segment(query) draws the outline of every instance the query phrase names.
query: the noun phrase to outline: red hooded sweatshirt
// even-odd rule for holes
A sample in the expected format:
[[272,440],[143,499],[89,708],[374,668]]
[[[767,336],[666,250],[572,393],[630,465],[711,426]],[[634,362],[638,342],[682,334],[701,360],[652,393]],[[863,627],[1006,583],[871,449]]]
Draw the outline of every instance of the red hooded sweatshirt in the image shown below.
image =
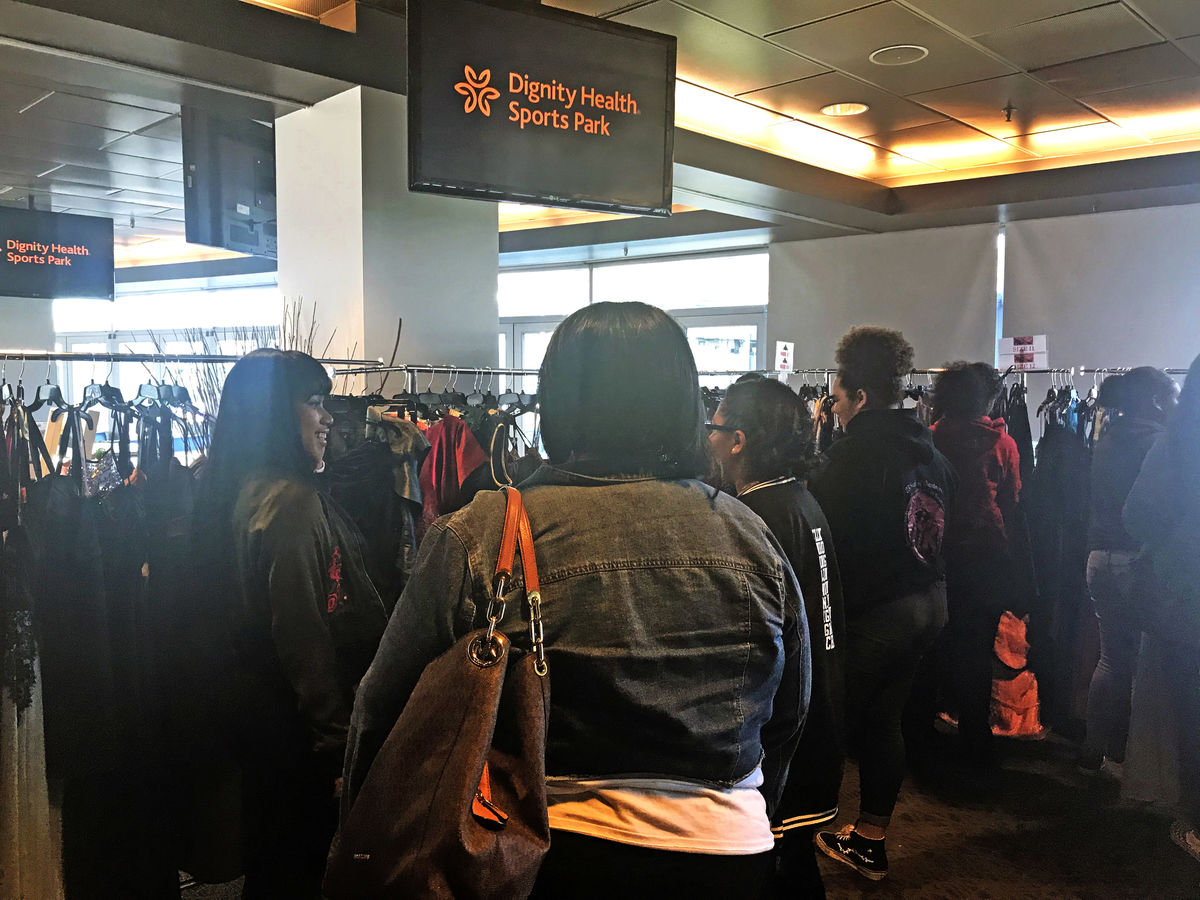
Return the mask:
[[960,419],[944,417],[933,425],[933,440],[936,447],[951,463],[959,479],[958,488],[947,512],[945,538],[948,545],[996,548],[1006,548],[1007,540],[1003,509],[1015,506],[1021,490],[1019,454],[1015,441],[1006,433],[1003,419]]

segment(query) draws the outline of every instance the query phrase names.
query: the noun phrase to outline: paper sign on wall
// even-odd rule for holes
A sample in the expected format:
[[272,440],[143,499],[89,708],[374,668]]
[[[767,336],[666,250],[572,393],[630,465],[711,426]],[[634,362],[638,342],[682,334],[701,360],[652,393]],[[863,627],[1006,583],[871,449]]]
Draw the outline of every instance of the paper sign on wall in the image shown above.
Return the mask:
[[794,361],[794,342],[776,341],[775,371],[791,371]]
[[1011,368],[1018,370],[1026,370],[1048,368],[1048,347],[1046,334],[1005,338],[999,342],[999,368],[1003,370]]

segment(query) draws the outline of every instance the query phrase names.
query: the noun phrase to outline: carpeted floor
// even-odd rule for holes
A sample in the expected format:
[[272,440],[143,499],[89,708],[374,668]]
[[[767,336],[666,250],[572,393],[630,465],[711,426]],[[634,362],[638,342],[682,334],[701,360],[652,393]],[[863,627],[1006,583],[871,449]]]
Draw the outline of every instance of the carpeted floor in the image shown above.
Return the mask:
[[[1151,898],[1200,899],[1200,864],[1171,843],[1168,832],[1172,818],[1168,811],[1120,803],[1117,783],[1084,777],[1075,770],[1073,746],[1053,738],[1039,742],[1003,742],[1002,770],[981,776],[949,760],[922,777],[908,776],[887,838],[889,876],[874,884],[847,867],[820,856],[829,900],[908,898],[927,900],[1144,900]],[[857,809],[857,772],[848,765],[842,798],[843,815],[837,827],[851,820]]]
[[[948,760],[921,779],[910,775],[903,790],[888,838],[889,877],[875,884],[842,865],[821,856],[829,900],[889,900],[894,897],[939,900],[1200,900],[1200,865],[1172,844],[1167,833],[1172,818],[1167,811],[1121,804],[1115,782],[1085,778],[1075,771],[1072,745],[1052,738],[1043,742],[1005,743],[1001,770],[982,777]],[[183,892],[183,900],[235,900],[241,895],[237,885],[191,887]],[[843,792],[843,825],[856,812],[857,772],[849,766]]]

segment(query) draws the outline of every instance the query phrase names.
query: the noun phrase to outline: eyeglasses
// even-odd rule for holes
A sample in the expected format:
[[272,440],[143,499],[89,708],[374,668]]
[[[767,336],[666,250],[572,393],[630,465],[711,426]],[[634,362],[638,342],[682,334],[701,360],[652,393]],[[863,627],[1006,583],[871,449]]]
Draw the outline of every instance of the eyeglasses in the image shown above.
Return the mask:
[[722,425],[711,423],[705,423],[705,427],[710,433],[715,432],[722,432],[733,433],[737,431],[738,429],[732,426],[726,425]]

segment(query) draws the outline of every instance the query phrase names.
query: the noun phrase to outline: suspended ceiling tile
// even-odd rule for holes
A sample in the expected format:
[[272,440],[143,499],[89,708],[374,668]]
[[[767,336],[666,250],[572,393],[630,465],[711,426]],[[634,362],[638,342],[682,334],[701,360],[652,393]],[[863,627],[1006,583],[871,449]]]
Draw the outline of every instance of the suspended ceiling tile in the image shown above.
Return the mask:
[[543,5],[556,8],[564,9],[596,17],[600,17],[612,12],[632,5],[635,0],[542,0]]
[[26,140],[33,140],[68,145],[95,150],[110,142],[125,136],[124,132],[75,123],[27,115],[0,115],[0,139],[7,143],[11,141],[14,146]]
[[754,34],[765,35],[870,5],[879,0],[677,0],[683,5],[715,17]]
[[1191,78],[1134,87],[1118,91],[1113,91],[1082,98],[1085,103],[1129,130],[1154,140],[1169,139],[1200,132],[1200,78]]
[[1183,39],[1176,41],[1177,46],[1187,54],[1195,61],[1200,61],[1200,35]]
[[912,128],[890,133],[870,136],[864,139],[906,157],[948,169],[962,168],[1031,158],[1031,154],[1009,144],[956,122],[946,122]]
[[139,130],[138,134],[142,136],[177,142],[182,141],[181,130],[181,117],[172,115],[149,127]]
[[53,194],[54,203],[60,203],[75,208],[85,208],[95,213],[122,217],[127,221],[129,216],[156,216],[160,213],[171,211],[164,208],[147,207],[122,203],[114,199],[104,198],[76,198]]
[[[915,95],[912,99],[1001,139],[1018,135],[1101,122],[1102,118],[1078,103],[1043,85],[1026,75],[1016,74]],[[1011,106],[1011,116],[1004,109]]]
[[826,68],[734,28],[665,0],[614,17],[615,21],[678,36],[677,73],[682,78],[732,95],[825,72]]
[[1200,4],[1193,0],[1126,0],[1127,4],[1147,18],[1154,26],[1168,37],[1176,38],[1200,34]]
[[1145,84],[1200,75],[1200,66],[1170,43],[1161,43],[1075,61],[1037,70],[1032,74],[1063,92],[1076,97]]
[[33,181],[41,172],[50,167],[43,161],[18,157],[0,153],[0,172],[5,172],[5,184],[12,184],[11,175],[20,176],[27,181]]
[[182,184],[182,166],[179,167],[159,177],[161,180],[171,182]]
[[1024,69],[1028,70],[1159,42],[1163,38],[1120,3],[1108,4],[989,33],[977,38],[978,42]]
[[50,92],[45,88],[8,82],[0,82],[0,114],[16,114],[22,109],[35,102]]
[[975,36],[1075,11],[1096,5],[1099,0],[983,0],[975,2],[965,2],[961,0],[908,0],[909,5],[917,8],[951,28],[967,36]]
[[165,117],[161,111],[153,110],[60,92],[56,93],[42,101],[26,113],[44,117],[85,124],[127,132],[137,131],[160,121]]
[[97,170],[154,178],[165,176],[178,166],[174,163],[69,145],[26,139],[20,141],[20,152],[23,156],[46,161],[46,169],[56,164],[66,164],[85,167]]
[[[896,94],[904,95],[1010,73],[1013,68],[991,57],[912,12],[889,0],[883,3],[773,35],[771,40],[827,65],[862,78]],[[877,49],[894,44],[915,44],[928,48],[930,55],[917,63],[901,66],[880,66],[869,62],[868,55]]]
[[182,164],[182,143],[155,139],[139,134],[124,136],[105,146],[105,150],[129,155]]
[[[56,170],[53,175],[41,180],[47,183],[75,183],[119,189],[130,189],[154,193],[159,192],[174,193],[174,183],[165,179],[144,177],[117,172],[100,170],[83,166],[68,165],[60,169]],[[0,170],[8,169],[0,159]],[[178,192],[182,194],[181,187]]]
[[117,189],[118,190],[109,189],[106,195],[129,203],[171,209],[180,210],[184,208],[182,192],[176,195]]
[[179,222],[185,222],[185,215],[183,209],[167,209],[155,215],[155,218]]
[[[744,99],[853,137],[897,130],[944,120],[943,116],[924,107],[837,72],[832,72],[744,95]],[[869,105],[869,111],[858,116],[838,117],[826,116],[820,112],[822,107],[839,102],[860,102]]]
[[1148,143],[1146,139],[1111,122],[1103,121],[1098,123],[1017,136],[1009,140],[1011,144],[1046,158],[1096,153],[1123,148],[1144,146]]

